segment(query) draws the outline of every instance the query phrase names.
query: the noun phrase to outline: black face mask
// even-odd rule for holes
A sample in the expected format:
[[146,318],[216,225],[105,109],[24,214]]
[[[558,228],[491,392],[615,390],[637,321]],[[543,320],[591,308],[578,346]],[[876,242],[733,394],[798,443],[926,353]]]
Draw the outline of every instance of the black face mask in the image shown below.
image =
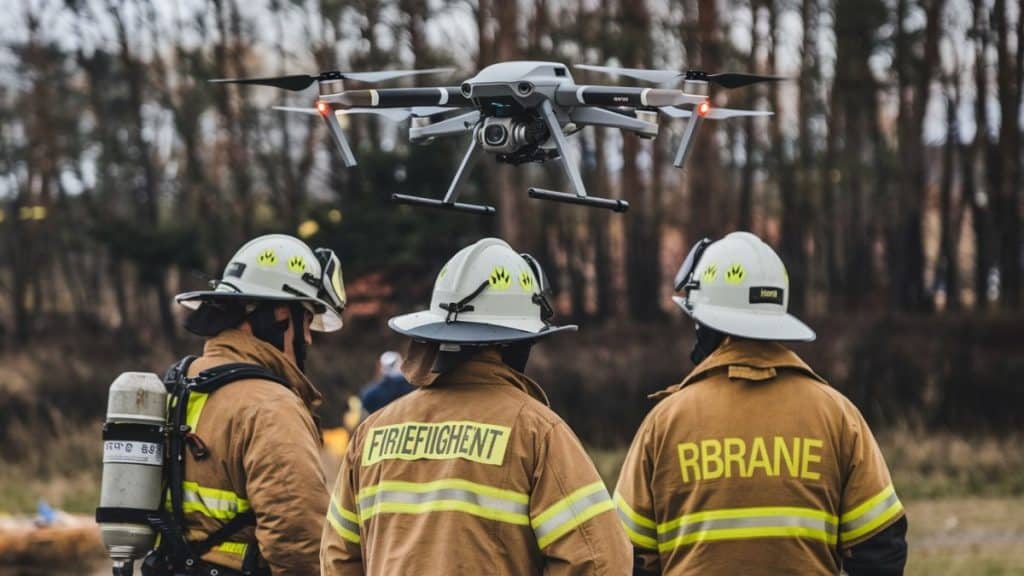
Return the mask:
[[499,349],[503,362],[513,369],[524,374],[534,342],[532,341],[527,341],[504,346]]
[[289,322],[287,319],[281,320],[276,320],[276,305],[272,303],[262,303],[248,317],[252,332],[255,337],[270,344],[283,352],[285,348],[284,343],[284,336],[287,330]]
[[305,320],[307,312],[305,308],[300,304],[296,303],[291,303],[290,308],[293,330],[293,348],[295,357],[295,361],[300,371],[304,371],[306,358],[308,350],[305,338]]
[[437,374],[444,374],[453,370],[476,354],[480,350],[476,347],[472,346],[462,346],[458,351],[451,351],[439,350],[436,356],[432,367],[431,372]]
[[236,327],[246,318],[246,312],[244,304],[239,302],[226,301],[217,303],[205,302],[196,310],[187,315],[184,326],[188,331],[202,337],[213,337],[227,329]]
[[[266,303],[261,305],[249,315],[249,322],[252,328],[252,332],[255,337],[269,343],[284,353],[285,345],[284,338],[289,325],[289,319],[276,320],[276,304]],[[300,303],[291,303],[289,307],[293,332],[293,350],[297,367],[303,371],[308,348],[304,338],[306,309]]]
[[690,356],[692,362],[696,365],[702,362],[715,351],[724,340],[727,335],[696,322],[696,340]]

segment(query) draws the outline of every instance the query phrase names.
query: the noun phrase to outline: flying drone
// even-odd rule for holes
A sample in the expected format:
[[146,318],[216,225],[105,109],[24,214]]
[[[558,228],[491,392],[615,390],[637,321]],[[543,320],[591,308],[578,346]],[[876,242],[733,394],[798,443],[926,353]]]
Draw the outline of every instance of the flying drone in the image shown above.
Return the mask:
[[[737,73],[708,74],[701,71],[675,71],[576,65],[578,69],[623,76],[659,85],[655,87],[636,87],[575,84],[566,65],[554,62],[512,61],[490,65],[458,86],[345,90],[343,80],[371,83],[420,74],[451,73],[451,69],[404,70],[354,73],[333,71],[314,75],[296,75],[264,78],[218,79],[211,82],[267,85],[300,92],[316,82],[320,91],[315,108],[274,107],[284,111],[318,115],[323,118],[346,166],[357,165],[338,118],[348,114],[375,114],[393,121],[411,120],[409,142],[424,144],[441,137],[470,134],[468,147],[444,197],[440,199],[393,193],[394,202],[480,214],[494,214],[493,206],[458,202],[460,187],[479,151],[494,155],[499,162],[515,165],[559,160],[572,193],[530,187],[529,197],[626,212],[629,206],[625,200],[588,196],[577,165],[569,159],[567,137],[587,126],[618,128],[651,140],[659,134],[659,112],[672,119],[689,118],[674,159],[674,165],[682,168],[701,122],[746,116],[768,116],[773,112],[712,107],[708,97],[709,82],[728,89],[782,79],[774,76]],[[668,87],[682,80],[684,89]]]

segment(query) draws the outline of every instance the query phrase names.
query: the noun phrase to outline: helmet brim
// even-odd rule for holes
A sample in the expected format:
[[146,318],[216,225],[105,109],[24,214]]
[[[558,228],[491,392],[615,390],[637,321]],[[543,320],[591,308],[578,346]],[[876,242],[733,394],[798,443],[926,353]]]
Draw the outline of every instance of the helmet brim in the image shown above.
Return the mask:
[[279,302],[283,303],[300,302],[308,302],[316,305],[325,311],[315,315],[310,330],[318,332],[332,332],[342,329],[343,321],[340,315],[326,303],[316,298],[268,296],[211,290],[182,293],[176,296],[175,301],[188,309],[195,310],[205,301],[235,301],[258,302]]
[[388,326],[397,333],[419,340],[430,342],[458,344],[488,345],[509,343],[540,339],[561,332],[579,330],[577,325],[553,326],[545,327],[536,332],[477,322],[460,321],[447,323],[444,318],[430,311],[424,311],[393,317],[388,322]]
[[728,335],[744,338],[759,340],[788,341],[813,341],[816,337],[815,332],[802,321],[787,313],[747,311],[740,311],[715,305],[701,304],[691,307],[687,306],[685,298],[673,297],[674,302],[696,321],[708,327]]

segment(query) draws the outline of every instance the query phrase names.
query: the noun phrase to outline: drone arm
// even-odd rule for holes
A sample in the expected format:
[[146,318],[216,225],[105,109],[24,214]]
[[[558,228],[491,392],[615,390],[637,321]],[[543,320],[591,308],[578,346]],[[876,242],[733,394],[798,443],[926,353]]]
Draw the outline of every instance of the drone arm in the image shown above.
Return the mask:
[[432,88],[408,88],[353,90],[320,96],[321,101],[338,105],[343,108],[360,107],[387,108],[400,108],[422,106],[469,107],[474,104],[462,95],[459,87],[436,87]]
[[357,162],[344,134],[337,115],[332,109],[319,111],[321,116],[327,125],[332,138],[341,153],[345,166],[350,168],[356,166]]
[[693,141],[697,130],[704,119],[704,116],[697,114],[693,114],[688,121],[681,140],[673,163],[675,167],[680,168],[682,167],[689,152],[692,148]]
[[646,137],[655,137],[658,132],[658,124],[644,121],[635,117],[600,108],[590,107],[577,107],[572,109],[569,114],[571,121],[579,125],[588,125],[608,127],[631,131]]
[[410,142],[414,143],[436,137],[447,136],[465,133],[473,130],[474,126],[479,122],[480,114],[477,110],[450,118],[421,127],[410,127],[409,134]]
[[579,85],[569,85],[557,88],[555,99],[558,105],[570,107],[583,106],[618,106],[641,107],[656,107],[685,104],[696,104],[704,101],[708,98],[703,95],[689,94],[680,90],[655,88]]

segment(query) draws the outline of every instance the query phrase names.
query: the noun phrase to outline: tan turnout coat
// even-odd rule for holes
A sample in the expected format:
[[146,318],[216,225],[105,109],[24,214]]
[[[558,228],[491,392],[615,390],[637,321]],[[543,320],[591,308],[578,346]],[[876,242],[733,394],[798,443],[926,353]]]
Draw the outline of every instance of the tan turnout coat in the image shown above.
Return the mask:
[[886,464],[870,430],[857,408],[782,344],[729,338],[681,383],[655,395],[662,399],[646,418],[632,443],[618,483],[614,498],[641,565],[651,573],[674,575],[724,574],[839,574],[842,551],[872,536],[903,517],[903,507],[895,493]]
[[248,546],[256,545],[275,576],[307,576],[319,573],[318,546],[328,499],[319,452],[319,432],[311,412],[322,397],[291,360],[275,347],[243,331],[231,329],[207,341],[203,355],[192,363],[188,374],[193,377],[202,370],[226,363],[242,362],[261,365],[290,382],[290,388],[269,380],[249,379],[229,383],[203,399],[202,395],[190,401],[190,417],[199,416],[194,430],[210,453],[199,461],[189,452],[186,462],[185,504],[188,539],[200,541],[237,514],[252,508],[256,516],[256,528],[246,528],[204,556],[204,560],[238,570]]
[[[502,363],[496,350],[486,350],[430,384],[411,393],[370,416],[356,431],[335,486],[323,536],[322,565],[324,575],[368,575],[391,576],[419,574],[526,575],[626,575],[631,569],[629,543],[615,515],[610,497],[583,447],[565,423],[548,408],[546,396],[536,383]],[[424,384],[423,370],[409,377],[414,384]]]

